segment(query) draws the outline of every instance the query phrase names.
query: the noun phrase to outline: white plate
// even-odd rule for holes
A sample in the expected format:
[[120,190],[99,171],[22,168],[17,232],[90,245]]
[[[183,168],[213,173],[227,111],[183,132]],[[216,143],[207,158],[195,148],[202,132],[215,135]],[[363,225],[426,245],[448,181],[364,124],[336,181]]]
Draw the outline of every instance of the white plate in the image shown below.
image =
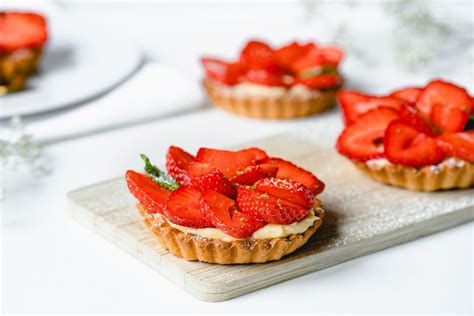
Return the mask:
[[131,41],[108,32],[103,34],[96,30],[93,34],[72,29],[53,32],[59,28],[56,27],[53,31],[41,63],[40,72],[29,80],[27,89],[23,91],[6,95],[0,97],[0,119],[10,117],[14,115],[30,115],[54,110],[75,105],[101,95],[118,84],[134,72],[139,66],[142,60],[142,55],[138,46]]

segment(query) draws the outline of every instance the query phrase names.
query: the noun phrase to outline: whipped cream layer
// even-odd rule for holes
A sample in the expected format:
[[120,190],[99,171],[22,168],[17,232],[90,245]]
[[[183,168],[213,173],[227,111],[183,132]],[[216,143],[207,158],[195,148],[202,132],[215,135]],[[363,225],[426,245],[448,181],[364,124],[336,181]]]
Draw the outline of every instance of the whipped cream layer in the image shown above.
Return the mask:
[[321,92],[317,90],[312,90],[304,85],[300,84],[295,85],[288,89],[284,87],[274,87],[250,83],[242,83],[232,86],[228,86],[217,83],[214,84],[219,84],[221,93],[238,97],[242,98],[247,97],[262,97],[269,98],[292,97],[303,99],[308,99],[316,97],[321,95]]
[[[466,163],[465,161],[452,157],[447,159],[446,159],[438,164],[434,165],[429,165],[426,167],[436,168],[449,167],[449,166],[453,167],[457,167],[459,168],[463,167]],[[395,165],[385,158],[380,158],[382,159],[374,159],[366,161],[366,163],[369,167],[374,168],[381,168],[387,166],[393,166]]]
[[[305,218],[300,221],[288,225],[268,224],[253,233],[251,238],[256,239],[265,239],[282,238],[294,234],[300,234],[306,231],[310,227],[311,227],[318,217],[316,216],[314,211],[312,209]],[[216,228],[192,228],[175,224],[167,220],[169,225],[185,233],[194,234],[203,237],[213,239],[217,239],[228,242],[230,241],[239,240],[239,239],[233,237]]]

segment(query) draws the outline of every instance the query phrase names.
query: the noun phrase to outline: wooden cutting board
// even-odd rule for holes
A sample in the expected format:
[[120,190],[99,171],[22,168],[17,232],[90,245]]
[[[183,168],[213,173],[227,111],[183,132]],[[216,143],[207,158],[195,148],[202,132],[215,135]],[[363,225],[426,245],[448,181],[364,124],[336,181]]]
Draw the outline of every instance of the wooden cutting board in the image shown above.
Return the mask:
[[197,298],[207,301],[223,301],[361,256],[442,230],[474,219],[474,189],[429,193],[418,193],[384,185],[366,178],[348,161],[337,154],[333,148],[332,141],[312,143],[293,135],[279,135],[241,146],[257,146],[263,148],[271,155],[285,158],[316,173],[326,184],[326,189],[320,197],[327,212],[322,226],[303,248],[279,261],[263,264],[233,265],[227,266],[185,261],[172,255],[163,249],[143,224],[135,206],[136,201],[129,193],[122,177],[78,189],[68,194],[72,216],[93,230],[154,269]]

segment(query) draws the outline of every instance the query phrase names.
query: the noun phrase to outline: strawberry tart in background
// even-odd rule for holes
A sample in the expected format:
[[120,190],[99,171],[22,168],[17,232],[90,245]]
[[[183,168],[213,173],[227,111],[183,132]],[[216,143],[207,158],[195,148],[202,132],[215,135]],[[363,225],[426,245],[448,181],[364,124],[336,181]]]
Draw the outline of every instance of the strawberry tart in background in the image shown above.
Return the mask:
[[129,170],[126,174],[126,179],[129,190],[138,200],[138,209],[146,225],[157,238],[163,247],[176,256],[191,260],[223,264],[260,263],[279,259],[304,245],[320,226],[325,212],[316,196],[324,190],[324,184],[310,172],[280,158],[270,157],[261,149],[251,148],[235,151],[200,148],[195,157],[178,147],[170,146],[166,158],[166,173],[151,164],[147,156],[142,155],[145,165],[145,174]]
[[339,48],[330,46],[323,46],[312,43],[301,44],[296,42],[274,49],[264,42],[256,41],[249,41],[241,51],[238,60],[229,62],[213,58],[204,57],[200,60],[205,70],[204,87],[211,101],[217,106],[234,113],[246,116],[269,119],[288,119],[306,116],[320,112],[335,104],[336,91],[342,86],[342,78],[337,68],[343,57],[343,53]]
[[42,53],[44,45],[48,38],[48,32],[45,18],[41,15],[35,13],[25,12],[4,12],[0,11],[0,95],[24,89],[26,83],[30,75],[36,72]]
[[369,176],[384,183],[419,191],[432,191],[445,189],[466,188],[474,186],[474,100],[465,89],[455,84],[439,80],[433,80],[424,87],[410,87],[401,89],[384,96],[372,96],[353,91],[339,91],[338,100],[342,110],[345,127],[338,139],[336,147],[341,154],[352,160],[359,169]]

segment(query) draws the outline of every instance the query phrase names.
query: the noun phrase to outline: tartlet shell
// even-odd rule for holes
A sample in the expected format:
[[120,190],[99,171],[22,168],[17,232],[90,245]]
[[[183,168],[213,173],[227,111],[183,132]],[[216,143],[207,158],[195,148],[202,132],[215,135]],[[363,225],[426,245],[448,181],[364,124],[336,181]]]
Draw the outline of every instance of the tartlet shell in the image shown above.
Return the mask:
[[30,76],[37,71],[38,66],[43,50],[43,45],[37,47],[20,49],[13,52],[4,52],[0,53],[0,95],[21,90],[24,89],[27,81]]
[[207,238],[183,232],[169,225],[165,219],[159,214],[150,215],[144,206],[137,204],[138,212],[142,215],[145,224],[149,229],[157,238],[162,246],[176,256],[191,261],[200,261],[209,263],[228,264],[262,263],[281,259],[282,257],[291,253],[303,246],[322,224],[322,219],[324,215],[324,210],[318,206],[313,207],[317,218],[313,224],[303,234],[293,234],[283,238],[263,239],[248,239],[229,241],[225,241]]
[[290,119],[308,116],[314,114],[321,112],[335,105],[336,101],[336,95],[338,88],[327,90],[319,90],[319,95],[309,98],[301,98],[293,96],[270,97],[254,96],[237,96],[224,92],[222,85],[216,83],[208,79],[203,79],[203,85],[209,98],[214,105],[226,111],[244,116],[265,119]]
[[366,175],[378,181],[395,186],[401,187],[415,191],[432,191],[454,189],[465,189],[474,186],[474,163],[463,161],[463,163],[454,165],[445,164],[436,166],[427,166],[420,168],[409,167],[398,165],[392,165],[374,166],[366,163],[354,162],[355,165]]

